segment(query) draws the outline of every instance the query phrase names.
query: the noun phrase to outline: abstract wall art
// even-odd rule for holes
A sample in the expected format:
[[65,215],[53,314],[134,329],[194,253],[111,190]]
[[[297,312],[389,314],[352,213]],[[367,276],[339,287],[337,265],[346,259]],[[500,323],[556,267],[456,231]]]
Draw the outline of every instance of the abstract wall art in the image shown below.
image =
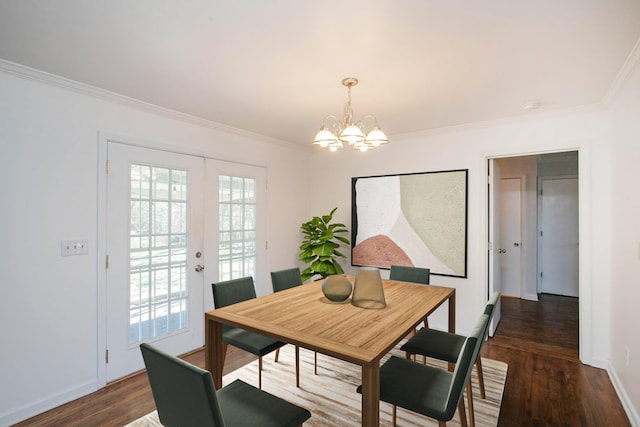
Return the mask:
[[351,255],[352,265],[388,268],[392,265],[400,265],[430,268],[431,274],[458,277],[467,277],[467,210],[468,169],[458,170],[361,177],[352,177],[352,224]]

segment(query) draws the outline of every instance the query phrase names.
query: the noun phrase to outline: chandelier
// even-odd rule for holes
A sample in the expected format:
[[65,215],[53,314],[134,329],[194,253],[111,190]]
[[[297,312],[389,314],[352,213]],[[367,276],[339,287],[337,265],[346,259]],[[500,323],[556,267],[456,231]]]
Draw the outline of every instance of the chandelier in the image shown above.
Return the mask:
[[[342,80],[342,84],[348,88],[348,100],[345,104],[344,111],[344,117],[342,122],[336,117],[332,115],[327,116],[324,118],[322,127],[315,137],[314,144],[318,145],[323,148],[327,148],[334,153],[345,144],[357,150],[364,152],[368,151],[388,142],[386,135],[379,127],[375,116],[371,115],[367,115],[355,124],[353,120],[353,111],[351,105],[351,88],[359,83],[355,77],[347,77]],[[369,132],[365,131],[364,120],[368,118],[373,119],[373,126]],[[328,121],[333,121],[331,129],[328,126]]]

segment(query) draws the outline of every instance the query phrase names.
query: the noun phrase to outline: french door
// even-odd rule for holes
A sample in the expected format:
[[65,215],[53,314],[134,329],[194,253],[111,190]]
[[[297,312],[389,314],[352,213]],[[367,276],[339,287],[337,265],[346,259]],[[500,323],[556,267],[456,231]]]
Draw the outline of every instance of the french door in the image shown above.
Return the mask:
[[106,382],[112,381],[144,368],[139,348],[140,342],[150,342],[172,354],[181,354],[203,346],[203,312],[213,309],[211,282],[252,275],[256,281],[267,275],[266,250],[262,244],[266,239],[266,196],[265,192],[266,172],[263,168],[146,148],[115,142],[108,142],[109,171],[107,181],[107,216],[106,315]]

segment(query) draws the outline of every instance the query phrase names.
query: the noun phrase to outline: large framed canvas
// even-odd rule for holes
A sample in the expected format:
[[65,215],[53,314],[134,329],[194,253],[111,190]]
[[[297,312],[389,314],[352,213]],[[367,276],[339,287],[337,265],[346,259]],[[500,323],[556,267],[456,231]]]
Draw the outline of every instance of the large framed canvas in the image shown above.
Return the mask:
[[412,266],[430,268],[431,274],[467,278],[467,212],[468,170],[455,170],[352,178],[352,217],[351,262],[353,266],[368,266],[388,269],[392,265]]

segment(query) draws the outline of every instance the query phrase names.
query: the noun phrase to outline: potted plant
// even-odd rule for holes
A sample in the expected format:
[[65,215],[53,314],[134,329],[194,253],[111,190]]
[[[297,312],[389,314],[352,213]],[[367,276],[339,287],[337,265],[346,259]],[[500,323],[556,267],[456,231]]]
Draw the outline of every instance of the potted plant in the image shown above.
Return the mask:
[[337,257],[347,258],[346,256],[337,249],[340,247],[340,242],[348,245],[351,241],[347,238],[337,234],[348,233],[346,226],[341,223],[331,223],[336,207],[327,215],[313,217],[311,220],[302,224],[301,228],[304,238],[300,248],[299,260],[307,264],[309,266],[301,272],[303,282],[311,278],[316,275],[320,275],[324,278],[330,275],[343,274],[344,271],[337,261]]

